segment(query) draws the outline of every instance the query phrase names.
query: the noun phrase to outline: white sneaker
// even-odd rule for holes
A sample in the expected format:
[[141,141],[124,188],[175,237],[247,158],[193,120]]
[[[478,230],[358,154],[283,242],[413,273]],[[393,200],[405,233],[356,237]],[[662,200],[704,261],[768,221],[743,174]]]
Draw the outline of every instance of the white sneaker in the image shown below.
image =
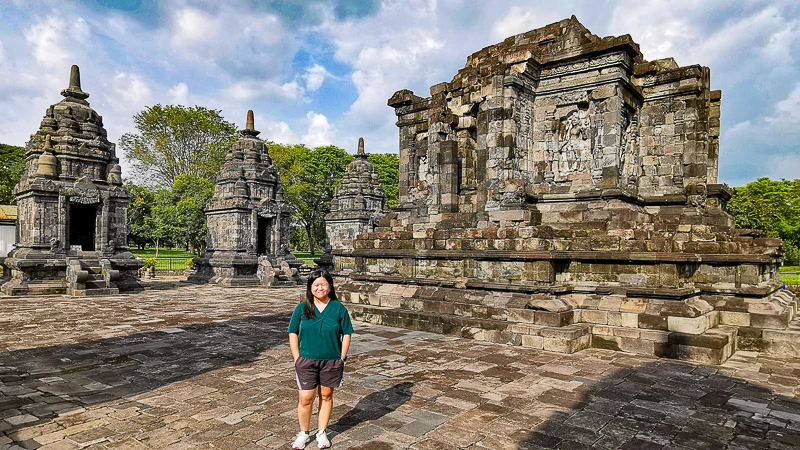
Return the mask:
[[300,431],[297,435],[296,439],[292,445],[292,450],[301,450],[305,448],[307,444],[311,441],[311,437],[308,432]]
[[318,448],[321,449],[326,449],[331,447],[331,445],[330,441],[327,436],[325,430],[319,430],[316,435],[316,439]]

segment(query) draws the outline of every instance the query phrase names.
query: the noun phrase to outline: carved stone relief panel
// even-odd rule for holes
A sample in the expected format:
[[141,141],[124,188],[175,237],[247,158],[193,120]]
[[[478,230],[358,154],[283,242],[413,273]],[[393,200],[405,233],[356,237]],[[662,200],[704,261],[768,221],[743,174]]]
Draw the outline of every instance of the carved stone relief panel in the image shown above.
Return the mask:
[[593,169],[594,160],[593,129],[588,104],[583,104],[568,112],[565,116],[560,118],[558,133],[553,136],[556,140],[555,150],[551,156],[551,169],[554,175],[554,182],[561,182],[569,180],[570,175],[579,172],[586,172]]

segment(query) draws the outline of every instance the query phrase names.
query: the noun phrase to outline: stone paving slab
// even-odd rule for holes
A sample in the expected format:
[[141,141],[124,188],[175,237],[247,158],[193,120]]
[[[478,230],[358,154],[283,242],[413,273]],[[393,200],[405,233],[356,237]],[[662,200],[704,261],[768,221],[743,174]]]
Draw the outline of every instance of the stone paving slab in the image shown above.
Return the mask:
[[[708,366],[597,349],[566,355],[380,326],[356,323],[356,335],[346,371],[345,387],[336,392],[331,432],[334,449],[581,449],[787,449],[800,447],[800,359],[776,358],[740,351],[722,366]],[[0,449],[256,449],[289,448],[297,429],[294,375],[285,335],[290,312],[302,295],[302,289],[227,289],[168,281],[153,281],[144,293],[100,298],[38,297],[0,297]]]

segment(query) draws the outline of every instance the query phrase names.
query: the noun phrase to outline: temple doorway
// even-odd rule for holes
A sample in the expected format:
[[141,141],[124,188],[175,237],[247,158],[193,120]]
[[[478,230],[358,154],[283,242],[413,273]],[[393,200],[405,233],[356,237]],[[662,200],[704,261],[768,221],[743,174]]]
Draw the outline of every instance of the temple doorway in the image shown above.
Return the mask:
[[95,251],[95,234],[97,210],[97,206],[84,204],[71,203],[69,209],[68,249],[76,245],[80,245],[83,251]]
[[270,246],[271,219],[260,217],[258,217],[257,230],[257,252],[259,255],[263,254],[267,254]]

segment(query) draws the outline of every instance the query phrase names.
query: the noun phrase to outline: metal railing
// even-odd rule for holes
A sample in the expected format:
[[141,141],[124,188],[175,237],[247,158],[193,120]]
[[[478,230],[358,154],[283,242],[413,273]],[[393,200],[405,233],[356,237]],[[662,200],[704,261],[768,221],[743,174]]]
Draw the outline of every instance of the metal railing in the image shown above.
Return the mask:
[[158,257],[156,265],[156,271],[165,271],[186,270],[188,269],[187,264],[188,257]]

